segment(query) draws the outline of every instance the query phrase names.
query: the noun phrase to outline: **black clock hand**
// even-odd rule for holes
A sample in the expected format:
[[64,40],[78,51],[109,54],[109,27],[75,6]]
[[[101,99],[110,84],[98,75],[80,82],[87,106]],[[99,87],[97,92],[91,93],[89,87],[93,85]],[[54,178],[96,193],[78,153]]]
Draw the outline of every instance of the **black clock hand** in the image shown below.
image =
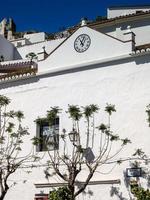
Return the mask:
[[82,38],[82,43],[84,46],[85,38],[86,40],[85,36]]
[[84,44],[80,38],[79,37],[80,43],[80,45],[83,47]]

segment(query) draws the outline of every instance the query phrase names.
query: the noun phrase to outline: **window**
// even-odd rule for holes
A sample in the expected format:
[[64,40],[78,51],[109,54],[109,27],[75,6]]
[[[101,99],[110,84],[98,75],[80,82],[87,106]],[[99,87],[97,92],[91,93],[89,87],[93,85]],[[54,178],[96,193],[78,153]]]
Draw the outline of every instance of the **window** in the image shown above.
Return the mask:
[[17,47],[23,46],[22,45],[22,43],[21,42],[17,42]]
[[49,124],[46,118],[42,119],[38,119],[37,122],[37,137],[39,138],[40,142],[37,148],[37,151],[44,151],[51,150],[55,150],[59,148],[59,118],[56,118],[51,126]]

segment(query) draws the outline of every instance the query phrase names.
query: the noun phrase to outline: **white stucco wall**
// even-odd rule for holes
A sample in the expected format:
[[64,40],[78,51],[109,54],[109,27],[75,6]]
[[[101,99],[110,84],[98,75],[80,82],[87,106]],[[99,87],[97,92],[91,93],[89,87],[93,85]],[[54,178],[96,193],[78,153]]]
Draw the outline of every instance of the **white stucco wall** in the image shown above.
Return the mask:
[[32,43],[28,42],[30,41],[25,38],[19,38],[17,39],[12,40],[10,41],[15,47],[19,47],[30,44]]
[[[149,64],[150,62],[149,55],[145,55],[137,57],[130,57],[131,50],[131,42],[124,43],[106,35],[93,30],[87,27],[83,27],[78,30],[65,41],[63,42],[64,39],[44,42],[37,44],[17,48],[23,59],[27,53],[32,52],[38,53],[42,51],[42,47],[45,46],[45,50],[49,53],[62,42],[58,49],[54,52],[44,61],[38,63],[39,70],[37,76],[21,80],[11,81],[0,83],[0,91],[2,95],[6,95],[12,99],[11,108],[18,110],[23,110],[25,115],[24,125],[29,127],[30,136],[25,138],[23,148],[24,152],[28,153],[32,147],[30,139],[36,135],[36,126],[34,121],[38,116],[41,117],[45,116],[46,112],[50,107],[58,106],[65,110],[60,115],[60,134],[63,127],[69,132],[71,128],[71,121],[68,121],[66,110],[68,104],[73,104],[83,106],[90,104],[98,104],[101,109],[101,115],[97,116],[96,121],[100,123],[107,122],[107,118],[103,111],[107,102],[116,105],[117,112],[113,114],[111,123],[113,131],[122,138],[128,137],[133,142],[122,153],[118,158],[129,156],[134,153],[135,149],[140,147],[150,156],[149,141],[149,128],[146,119],[147,117],[145,111],[146,107],[150,102],[150,84],[149,75],[150,71]],[[11,188],[6,196],[6,200],[18,200],[22,198],[25,200],[34,199],[34,194],[41,191],[48,192],[50,188],[42,188],[36,189],[34,183],[47,183],[43,173],[44,167],[32,168],[32,173],[27,174],[22,170],[18,171],[15,175],[10,178],[10,184],[15,180],[18,184]],[[128,193],[125,187],[123,173],[129,165],[129,162],[125,162],[122,166],[105,166],[101,170],[105,175],[100,173],[100,168],[96,173],[92,180],[108,180],[121,179],[121,184],[115,186],[119,187],[124,197],[128,198]],[[93,191],[93,196],[85,195],[80,195],[79,200],[104,200],[119,199],[116,197],[110,198],[110,191],[111,185],[106,185],[88,186],[87,190],[89,189]],[[88,50],[83,53],[76,52],[74,48],[74,41],[82,33],[90,35],[91,40],[91,44]],[[85,172],[79,177],[83,182],[86,172]],[[49,182],[59,181],[52,178]],[[46,162],[46,156],[40,165]],[[115,169],[110,173],[106,173],[113,168]],[[118,148],[117,145],[113,147]],[[24,180],[27,180],[24,184]]]
[[135,45],[137,46],[145,44],[149,44],[150,38],[150,22],[149,18],[147,19],[142,19],[133,21],[129,21],[121,23],[118,23],[115,25],[106,26],[98,29],[100,31],[107,34],[119,39],[125,41],[125,37],[124,34],[127,30],[127,27],[131,26],[130,27],[131,31],[135,34]]
[[48,54],[58,46],[64,39],[56,39],[58,40],[53,40],[41,42],[36,44],[32,44],[21,47],[18,47],[17,49],[18,55],[15,57],[19,58],[20,56],[24,59],[28,53],[33,52],[36,54],[43,52],[43,47],[45,47],[45,50]]
[[[132,52],[132,44],[133,43],[129,42],[124,43],[97,31],[91,29],[87,27],[83,27],[79,29],[72,35],[54,52],[43,61],[38,63],[39,67],[39,72],[41,72],[49,70],[56,69],[83,63],[91,62],[93,61],[106,59],[129,54]],[[77,37],[81,34],[83,34],[83,33],[88,35],[91,39],[91,43],[89,48],[88,49],[88,50],[83,53],[78,53],[74,48],[74,42]]]
[[[125,25],[129,25],[130,26],[132,31],[134,32],[136,36],[135,37],[136,46],[145,44],[149,44],[150,38],[150,20],[148,19],[144,19],[146,20],[139,20],[135,22],[126,23]],[[121,28],[124,29],[124,27]]]
[[150,10],[150,6],[140,6],[142,7],[138,6],[139,7],[134,6],[136,7],[117,7],[119,8],[115,7],[109,8],[107,10],[107,15],[108,19],[117,17],[125,15],[133,14],[137,12],[138,11],[144,11],[142,12],[148,11]]
[[[25,146],[25,151],[29,151],[30,147],[30,138],[36,135],[36,127],[34,120],[39,116],[44,116],[49,107],[54,106],[59,106],[64,109],[66,109],[68,104],[82,105],[82,106],[93,103],[100,105],[102,116],[99,118],[101,123],[107,121],[104,111],[105,103],[111,103],[116,105],[117,112],[112,115],[112,126],[115,133],[119,134],[120,137],[128,137],[132,140],[132,144],[129,145],[120,157],[129,156],[134,152],[136,148],[142,148],[150,156],[149,141],[149,128],[146,119],[147,117],[145,111],[146,105],[149,105],[150,85],[149,75],[150,71],[149,64],[150,61],[149,56],[143,56],[138,58],[132,58],[127,60],[102,64],[95,67],[94,66],[89,69],[88,66],[81,70],[73,71],[66,73],[53,74],[29,79],[23,81],[19,81],[2,84],[0,84],[0,93],[6,95],[12,99],[11,108],[23,110],[26,117],[24,123],[29,126],[30,136],[23,141],[29,145]],[[14,199],[18,200],[22,197],[22,193],[24,193],[24,200],[33,199],[34,195],[37,191],[33,185],[35,183],[45,183],[48,181],[42,176],[43,168],[38,168],[28,175],[18,171],[19,176],[17,176],[18,184],[8,192],[6,200],[10,200]],[[110,174],[103,175],[98,172],[93,178],[93,180],[121,179],[121,185],[117,185],[125,195],[126,198],[128,198],[123,179],[123,172],[129,165],[128,161],[126,163],[120,166],[116,166]],[[103,185],[99,186],[88,186],[94,193],[94,197],[85,196],[84,199],[101,200],[111,200],[109,190],[111,185]],[[70,122],[68,123],[67,115],[64,111],[60,116],[60,132],[64,127],[68,130],[70,130]],[[106,172],[110,170],[106,165],[105,168],[101,171]],[[40,188],[38,191],[47,191],[48,189]],[[21,183],[24,179],[28,179],[25,184]],[[113,199],[117,200],[119,198],[115,197]],[[81,195],[80,200],[84,197]]]
[[45,40],[45,33],[44,32],[41,32],[37,33],[25,34],[24,37],[25,38],[31,43],[44,42]]

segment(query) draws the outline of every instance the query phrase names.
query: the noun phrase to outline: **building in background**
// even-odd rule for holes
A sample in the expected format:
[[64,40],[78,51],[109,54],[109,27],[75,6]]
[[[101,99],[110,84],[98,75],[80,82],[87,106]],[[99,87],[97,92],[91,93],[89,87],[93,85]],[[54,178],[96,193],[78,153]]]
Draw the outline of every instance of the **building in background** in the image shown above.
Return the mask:
[[13,20],[14,19],[9,18],[9,21],[6,20],[8,19],[4,18],[0,23],[0,34],[2,35],[9,40],[14,39],[15,36],[14,35],[16,32],[16,26]]
[[[6,20],[1,21],[0,52],[0,93],[13,99],[11,105],[14,109],[23,110],[26,116],[25,123],[29,128],[30,136],[25,140],[26,144],[24,151],[28,151],[29,147],[30,139],[39,134],[37,126],[34,121],[39,117],[43,117],[50,106],[59,106],[65,110],[68,104],[72,104],[84,106],[91,103],[98,104],[103,109],[106,103],[111,103],[116,105],[117,111],[113,119],[113,130],[123,137],[127,136],[133,142],[128,149],[122,153],[123,157],[128,156],[138,148],[142,148],[146,154],[150,156],[149,141],[150,137],[149,130],[146,120],[145,108],[150,102],[150,78],[149,80],[150,69],[149,65],[150,61],[150,6],[132,7],[114,7],[108,8],[108,14],[107,19],[101,19],[93,22],[83,19],[79,25],[70,28],[58,34],[48,37],[44,32],[19,34],[15,39],[15,25],[11,19],[8,30]],[[38,200],[41,199],[45,200],[51,187],[56,187],[64,183],[59,180],[51,178],[48,182],[43,173],[46,161],[45,159],[42,164],[32,170],[32,174],[27,174],[21,169],[16,176],[11,178],[18,184],[9,191],[5,200],[22,199],[22,194],[24,194],[23,200],[34,199]],[[87,194],[80,195],[79,199],[107,200],[112,199],[119,199],[115,194],[112,198],[110,194],[112,186],[119,187],[123,197],[128,199],[131,194],[127,189],[124,182],[125,178],[125,172],[130,166],[130,162],[126,162],[119,166],[115,166],[111,173],[107,173],[111,169],[106,167],[103,171],[106,175],[97,172],[86,190]],[[66,122],[67,117],[65,113],[61,113],[57,122],[57,130],[60,135],[63,128],[69,129],[71,125]],[[87,37],[89,42],[82,44],[76,39],[82,37]],[[44,146],[40,146],[37,150],[43,155]],[[140,176],[140,183],[144,185],[146,184],[144,179]],[[93,195],[89,197],[88,191],[92,191]],[[41,134],[45,133],[46,129],[45,125]],[[32,52],[33,58],[28,59]],[[27,180],[25,184],[23,180]]]

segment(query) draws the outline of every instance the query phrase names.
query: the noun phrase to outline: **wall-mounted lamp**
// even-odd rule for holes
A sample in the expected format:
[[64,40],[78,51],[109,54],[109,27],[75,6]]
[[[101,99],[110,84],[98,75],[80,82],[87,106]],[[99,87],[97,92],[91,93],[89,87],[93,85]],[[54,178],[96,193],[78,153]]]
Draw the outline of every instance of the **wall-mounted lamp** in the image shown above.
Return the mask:
[[73,141],[73,143],[78,141],[79,139],[79,133],[74,129],[68,134],[69,136],[69,138],[72,143]]

